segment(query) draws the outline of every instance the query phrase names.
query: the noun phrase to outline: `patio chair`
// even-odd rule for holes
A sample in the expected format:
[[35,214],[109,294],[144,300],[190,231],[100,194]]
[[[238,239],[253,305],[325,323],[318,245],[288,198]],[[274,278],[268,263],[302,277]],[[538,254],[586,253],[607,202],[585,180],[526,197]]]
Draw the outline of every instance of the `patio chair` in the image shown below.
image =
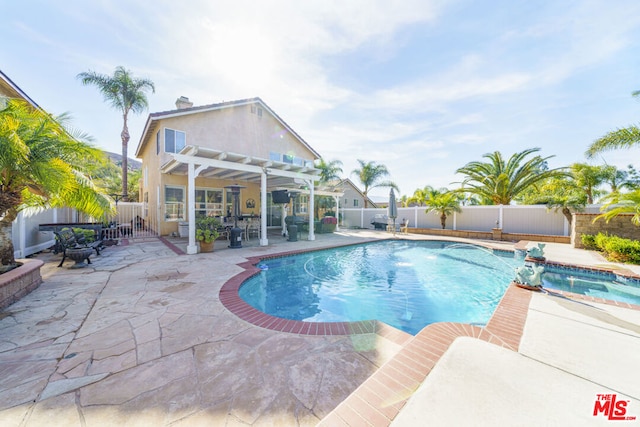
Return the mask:
[[400,232],[403,234],[408,234],[409,219],[403,219],[403,221],[400,225]]
[[249,220],[246,229],[245,234],[246,240],[250,240],[250,236],[254,233],[256,237],[260,237],[260,219],[258,219],[254,218]]

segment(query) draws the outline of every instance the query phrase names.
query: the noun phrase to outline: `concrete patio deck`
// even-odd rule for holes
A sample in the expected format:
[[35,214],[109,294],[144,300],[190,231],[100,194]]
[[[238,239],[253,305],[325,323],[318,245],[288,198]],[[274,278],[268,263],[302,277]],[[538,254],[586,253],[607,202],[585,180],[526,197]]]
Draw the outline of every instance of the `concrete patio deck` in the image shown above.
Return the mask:
[[[179,248],[187,243],[175,238],[168,245],[153,237],[106,249],[100,257],[92,257],[92,265],[82,269],[55,268],[59,256],[43,252],[43,285],[0,313],[0,424],[9,426],[176,425],[315,425],[332,420],[348,425],[382,425],[365,416],[346,422],[333,411],[380,368],[392,362],[412,337],[389,338],[387,334],[371,333],[346,336],[315,336],[276,332],[247,323],[225,309],[217,296],[222,284],[243,270],[238,265],[255,256],[390,237],[386,232],[348,231],[318,236],[316,241],[288,242],[278,236],[270,236],[270,246],[260,248],[254,240],[241,249],[228,249],[224,241],[216,242],[215,253],[180,257],[171,247]],[[547,393],[547,382],[534,381],[543,377],[564,384],[577,400],[566,413],[560,405],[552,406],[562,421],[576,414],[588,421],[602,421],[582,411],[581,403],[594,404],[595,393],[615,394],[629,401],[627,414],[640,416],[640,380],[634,366],[640,349],[640,311],[580,302],[536,293],[523,316],[525,320],[519,351],[507,350],[473,338],[455,339],[393,423],[412,426],[414,415],[435,425],[451,425],[446,410],[461,412],[460,405],[485,407],[479,396],[504,395],[511,377],[507,368],[493,376],[494,362],[514,369],[525,394]],[[580,264],[608,264],[592,253],[574,250],[566,245],[548,245],[547,259]],[[521,418],[507,410],[505,417],[512,414],[509,424],[535,425],[554,416],[536,418],[536,412]],[[439,410],[427,402],[448,399]],[[510,243],[492,242],[499,247],[510,248]],[[429,236],[396,236],[418,240]]]

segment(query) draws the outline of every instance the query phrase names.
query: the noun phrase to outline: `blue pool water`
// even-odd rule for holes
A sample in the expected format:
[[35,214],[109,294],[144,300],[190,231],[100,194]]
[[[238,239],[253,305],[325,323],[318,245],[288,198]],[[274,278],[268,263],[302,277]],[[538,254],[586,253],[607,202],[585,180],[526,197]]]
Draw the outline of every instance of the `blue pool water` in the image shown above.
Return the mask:
[[602,273],[586,273],[582,270],[569,268],[560,268],[546,267],[542,277],[543,287],[547,289],[560,290],[584,295],[594,297],[640,305],[640,284],[639,280],[620,277],[612,273],[600,272]]
[[451,242],[386,241],[313,252],[263,261],[259,266],[263,271],[242,284],[239,293],[241,298],[257,309],[275,316],[288,319],[321,322],[352,321],[376,319],[415,335],[425,326],[435,322],[448,321],[484,325],[488,321],[513,277],[514,268],[524,262],[509,253],[499,254],[478,246]]
[[[377,319],[414,335],[428,324],[447,321],[483,325],[487,323],[505,291],[513,279],[515,267],[523,265],[524,260],[508,252],[492,251],[476,245],[434,241],[402,241],[398,240],[372,243],[312,252],[263,261],[259,266],[264,271],[244,282],[239,291],[240,297],[256,309],[277,317],[315,322],[339,322]],[[580,269],[546,266],[542,278],[544,287],[640,305],[640,284],[638,280],[621,278],[611,273],[588,273]]]

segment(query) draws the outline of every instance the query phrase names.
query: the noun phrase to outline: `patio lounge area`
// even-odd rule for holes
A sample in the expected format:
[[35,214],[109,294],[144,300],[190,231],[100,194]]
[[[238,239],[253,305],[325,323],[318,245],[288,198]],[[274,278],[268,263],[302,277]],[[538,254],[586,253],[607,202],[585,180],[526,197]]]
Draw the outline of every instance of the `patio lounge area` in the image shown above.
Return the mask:
[[[75,425],[321,425],[415,425],[416,419],[436,425],[464,422],[467,416],[477,424],[542,425],[550,421],[600,425],[607,420],[593,415],[596,394],[616,394],[627,402],[627,416],[640,416],[640,376],[635,362],[640,351],[640,310],[510,288],[487,329],[434,324],[415,337],[378,323],[374,330],[347,335],[304,335],[280,332],[252,325],[228,311],[219,300],[219,291],[224,283],[244,270],[241,266],[249,257],[388,238],[389,232],[369,230],[346,230],[317,236],[315,241],[290,242],[280,236],[269,237],[269,246],[260,246],[256,239],[244,243],[241,249],[230,249],[226,240],[218,240],[213,253],[185,256],[187,240],[149,237],[125,240],[92,259],[92,265],[79,269],[56,268],[60,255],[41,253],[43,285],[0,313],[0,421],[6,426]],[[561,244],[547,244],[547,260],[586,265],[611,265],[594,253],[577,250]],[[486,242],[501,248],[512,248],[509,242]],[[401,235],[406,239],[431,239],[423,235]],[[391,393],[395,398],[383,400],[383,393]]]

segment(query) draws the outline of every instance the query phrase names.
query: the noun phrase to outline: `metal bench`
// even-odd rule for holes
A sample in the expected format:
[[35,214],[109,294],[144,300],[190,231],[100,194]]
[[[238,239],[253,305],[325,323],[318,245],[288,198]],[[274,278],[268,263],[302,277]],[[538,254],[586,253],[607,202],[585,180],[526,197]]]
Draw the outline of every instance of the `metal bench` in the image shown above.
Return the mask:
[[92,264],[89,258],[93,251],[95,251],[97,255],[100,255],[100,251],[103,247],[102,244],[102,240],[98,240],[91,242],[87,242],[85,236],[74,233],[71,229],[66,228],[59,231],[54,231],[57,244],[63,255],[62,259],[58,267],[62,266],[66,258],[68,257],[77,262],[76,265],[81,264],[86,258],[87,264]]

